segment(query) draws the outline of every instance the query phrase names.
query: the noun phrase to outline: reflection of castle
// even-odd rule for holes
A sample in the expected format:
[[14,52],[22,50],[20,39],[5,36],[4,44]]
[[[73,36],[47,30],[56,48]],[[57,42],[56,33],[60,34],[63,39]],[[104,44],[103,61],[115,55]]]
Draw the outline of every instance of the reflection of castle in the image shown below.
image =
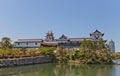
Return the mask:
[[[54,46],[58,47],[59,46],[63,46],[67,48],[79,48],[81,44],[81,43],[84,39],[94,41],[103,40],[103,38],[102,38],[104,35],[105,34],[100,32],[100,31],[97,30],[92,33],[90,33],[90,37],[84,38],[69,38],[63,34],[60,38],[56,39],[54,39],[54,35],[53,32],[50,31],[46,33],[46,37],[43,41],[43,39],[19,39],[19,40],[15,42],[15,47],[22,48],[20,47],[33,48],[39,48],[41,46],[45,46],[49,47],[50,46]],[[107,41],[105,40],[104,40],[105,42]]]

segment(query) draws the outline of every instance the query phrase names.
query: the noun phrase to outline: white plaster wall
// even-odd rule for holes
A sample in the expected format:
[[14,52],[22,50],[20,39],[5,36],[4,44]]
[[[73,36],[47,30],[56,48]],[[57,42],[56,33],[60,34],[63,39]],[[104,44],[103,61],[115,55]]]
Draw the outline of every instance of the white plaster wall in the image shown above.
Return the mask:
[[[23,43],[19,43],[19,46],[18,43],[15,43],[15,47],[40,47],[41,45],[41,43],[37,43],[37,42],[34,43],[29,43],[27,42],[26,44],[25,42]],[[27,43],[29,44],[27,46]],[[36,43],[38,44],[36,46]]]

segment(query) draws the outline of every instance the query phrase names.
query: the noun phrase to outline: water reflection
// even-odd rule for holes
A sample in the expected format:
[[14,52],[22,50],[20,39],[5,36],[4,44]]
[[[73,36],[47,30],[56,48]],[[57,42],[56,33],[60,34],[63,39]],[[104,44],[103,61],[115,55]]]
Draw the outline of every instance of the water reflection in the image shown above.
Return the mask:
[[120,68],[114,65],[76,65],[68,64],[70,65],[66,64],[52,64],[48,63],[50,64],[41,64],[37,65],[23,66],[18,67],[2,68],[0,70],[0,76],[119,76],[120,72],[119,75],[117,71],[120,71]]
[[56,68],[54,70],[56,76],[112,76],[111,72],[112,70],[111,71],[112,67],[111,65],[56,65]]

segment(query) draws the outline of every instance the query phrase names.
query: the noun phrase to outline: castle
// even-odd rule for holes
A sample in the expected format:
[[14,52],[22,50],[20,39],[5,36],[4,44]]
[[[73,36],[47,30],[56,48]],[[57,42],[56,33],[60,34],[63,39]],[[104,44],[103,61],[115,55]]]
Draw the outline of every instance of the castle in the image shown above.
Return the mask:
[[[45,39],[18,39],[15,43],[15,48],[19,48],[23,47],[30,48],[41,48],[39,47],[44,46],[48,47],[52,46],[56,47],[63,46],[66,48],[76,49],[80,48],[80,46],[82,42],[84,39],[94,41],[103,40],[104,42],[108,41],[103,39],[104,33],[102,33],[98,30],[93,31],[95,32],[90,33],[90,36],[85,38],[69,38],[63,34],[64,35],[61,35],[58,39],[54,39],[54,33],[50,31],[46,33],[46,35]],[[112,42],[110,46],[111,47],[113,47],[111,50],[112,51],[114,47],[114,44]]]

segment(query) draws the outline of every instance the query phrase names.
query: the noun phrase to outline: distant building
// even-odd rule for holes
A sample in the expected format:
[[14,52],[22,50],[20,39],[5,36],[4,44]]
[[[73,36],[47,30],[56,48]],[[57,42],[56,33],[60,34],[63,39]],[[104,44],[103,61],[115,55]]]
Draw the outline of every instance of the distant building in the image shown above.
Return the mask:
[[[54,39],[54,33],[50,31],[46,33],[45,39],[18,39],[15,43],[15,48],[19,48],[23,47],[30,48],[38,48],[42,46],[44,47],[45,46],[49,47],[54,46],[56,47],[63,46],[66,48],[70,48],[75,49],[73,48],[77,49],[81,47],[80,46],[82,42],[84,39],[93,41],[102,40],[103,40],[104,33],[99,32],[101,31],[96,30],[92,33],[90,33],[90,36],[85,38],[69,38],[63,34],[64,35],[61,35],[58,39]],[[104,40],[105,42],[107,41],[105,40]]]
[[50,31],[46,33],[46,37],[45,40],[46,42],[50,42],[54,41],[54,35],[52,31]]
[[[84,39],[93,41],[102,40],[104,39],[102,38],[104,35],[105,34],[100,32],[100,31],[97,30],[92,33],[90,33],[90,37],[82,38],[69,38],[63,34],[60,38],[52,40],[52,41],[46,41],[48,42],[45,41],[40,45],[45,46],[55,46],[59,47],[60,46],[64,46],[66,48],[76,48],[76,49],[80,48],[80,46],[82,42]],[[54,38],[53,37],[49,37],[45,36],[48,37],[45,39],[50,40],[52,39],[48,39],[50,38]],[[107,41],[105,40],[104,40],[105,42]],[[52,34],[53,34],[53,33],[52,32]]]
[[111,51],[113,53],[115,53],[115,42],[113,40],[109,41],[110,52]]
[[101,31],[96,30],[95,32],[91,33],[90,32],[90,36],[91,40],[103,40],[103,38],[102,38],[104,35],[104,33],[99,32]]
[[43,40],[41,39],[19,39],[15,42],[15,46],[13,47],[18,48],[23,48],[21,47],[30,48],[39,48],[40,47]]

